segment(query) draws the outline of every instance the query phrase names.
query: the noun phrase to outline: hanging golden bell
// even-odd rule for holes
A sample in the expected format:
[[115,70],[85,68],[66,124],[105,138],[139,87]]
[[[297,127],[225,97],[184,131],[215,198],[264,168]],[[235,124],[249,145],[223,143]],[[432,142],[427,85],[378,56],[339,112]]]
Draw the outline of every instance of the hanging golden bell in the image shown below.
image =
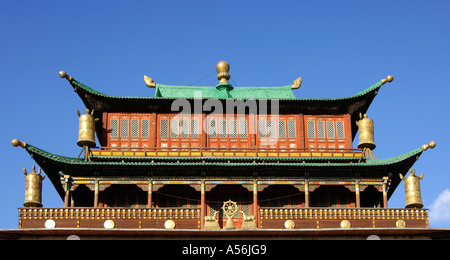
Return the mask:
[[406,204],[406,208],[419,208],[419,209],[423,207],[423,203],[421,197],[420,181],[423,177],[423,172],[419,177],[415,175],[415,170],[410,170],[410,175],[407,177],[403,178],[403,177],[400,173],[400,178],[404,180],[405,188]]
[[38,173],[36,173],[35,168],[33,165],[33,171],[27,175],[27,171],[24,167],[23,171],[26,176],[25,181],[25,202],[23,205],[26,207],[42,207],[42,180],[46,177],[40,175],[41,171],[41,169],[39,169]]
[[90,114],[88,109],[86,109],[86,114],[82,115],[80,115],[78,111],[79,119],[79,132],[77,144],[78,146],[82,147],[86,146],[91,147],[95,147],[95,119],[93,115],[93,110]]
[[364,114],[364,118],[363,119],[360,113],[360,120],[355,123],[357,124],[359,131],[359,141],[358,148],[369,148],[370,150],[374,150],[376,146],[374,140],[374,124],[372,119],[367,118],[367,114]]

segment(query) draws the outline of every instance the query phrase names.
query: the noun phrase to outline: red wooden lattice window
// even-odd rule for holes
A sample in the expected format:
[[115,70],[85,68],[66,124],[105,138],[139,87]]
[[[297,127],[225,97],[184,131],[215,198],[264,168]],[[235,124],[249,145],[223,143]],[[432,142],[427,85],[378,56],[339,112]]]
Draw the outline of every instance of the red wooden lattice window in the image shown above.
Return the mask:
[[350,123],[350,118],[348,115],[334,116],[321,116],[305,115],[304,120],[305,120],[304,125],[306,134],[305,139],[306,144],[305,147],[312,148],[327,149],[325,148],[333,149],[337,149],[352,148],[351,138]]
[[299,115],[281,115],[277,116],[263,115],[258,115],[257,124],[257,146],[260,148],[287,148],[300,148],[299,142],[301,132],[299,126]]
[[217,115],[211,114],[206,118],[207,124],[208,147],[219,148],[246,148],[251,147],[250,130],[250,121],[248,115],[235,115],[231,116],[223,115]]
[[128,147],[133,148],[144,147],[150,147],[151,126],[152,128],[151,119],[151,114],[144,114],[124,113],[118,114],[114,113],[112,114],[108,114],[107,133],[107,147]]
[[157,143],[157,147],[167,148],[172,147],[195,147],[201,147],[202,141],[202,115],[180,114],[159,114],[157,117],[158,126],[157,137],[158,135]]

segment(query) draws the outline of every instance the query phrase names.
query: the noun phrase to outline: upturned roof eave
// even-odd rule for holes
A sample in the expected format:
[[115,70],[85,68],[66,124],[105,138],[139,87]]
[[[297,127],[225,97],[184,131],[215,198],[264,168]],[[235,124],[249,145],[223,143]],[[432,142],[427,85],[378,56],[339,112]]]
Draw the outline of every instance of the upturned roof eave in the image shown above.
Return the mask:
[[[121,165],[125,166],[140,165],[164,165],[168,166],[177,165],[227,165],[224,161],[228,161],[228,165],[233,165],[236,163],[240,166],[247,166],[254,165],[254,161],[258,161],[260,165],[300,166],[311,167],[347,167],[351,168],[360,167],[367,167],[386,166],[395,164],[410,158],[417,160],[423,151],[422,147],[413,150],[391,158],[363,161],[359,163],[355,163],[352,159],[347,162],[342,162],[345,157],[300,157],[296,158],[290,157],[276,157],[216,157],[143,157],[124,157],[110,156],[111,160],[104,159],[100,161],[93,161],[96,157],[91,161],[87,161],[83,158],[78,158],[59,155],[48,152],[30,144],[26,144],[25,148],[32,158],[36,155],[45,158],[47,162],[51,161],[62,164],[82,166],[88,166]],[[155,159],[162,159],[166,162],[154,162]],[[171,161],[179,161],[177,162],[169,162]],[[281,163],[278,161],[285,161]]]
[[[366,113],[370,105],[377,94],[380,88],[386,81],[381,80],[364,90],[351,96],[336,98],[295,98],[294,96],[290,98],[276,98],[279,102],[281,114],[285,110],[297,113],[308,114],[349,114],[351,117],[352,141],[356,136],[357,128],[356,123],[359,119],[359,114]],[[96,117],[102,119],[104,112],[147,112],[153,110],[158,110],[167,112],[171,112],[171,101],[178,99],[174,97],[143,97],[121,96],[111,96],[95,90],[72,78],[71,77],[70,83],[81,99],[86,107],[91,110],[94,109]],[[267,100],[267,98],[259,99],[214,98],[221,101],[232,100]],[[102,132],[101,119],[96,125],[97,134],[101,141]],[[196,100],[196,98],[186,98],[186,100]],[[208,98],[202,98],[203,101]]]
[[[369,94],[377,91],[383,85],[382,81],[377,82],[368,88],[360,92],[350,96],[334,98],[296,98],[293,93],[290,97],[286,98],[278,98],[280,97],[272,98],[267,97],[255,98],[235,98],[231,97],[227,98],[215,97],[206,96],[202,98],[197,98],[189,96],[183,96],[169,97],[157,96],[153,97],[143,96],[111,96],[95,90],[80,82],[74,79],[71,79],[70,83],[76,92],[81,89],[81,93],[79,95],[81,99],[87,98],[81,94],[88,94],[100,99],[104,99],[113,101],[118,100],[124,101],[125,100],[143,101],[160,100],[175,100],[180,98],[184,98],[190,100],[202,99],[231,100],[263,100],[274,99],[282,101],[309,102],[335,102],[347,100],[351,100],[356,98],[365,96]],[[174,86],[164,85],[169,87],[198,88],[214,88],[212,87],[202,87],[180,86]],[[284,88],[292,85],[286,85],[288,86],[276,87],[250,87],[255,89],[260,88]],[[156,85],[162,86],[162,84],[158,84]],[[244,89],[247,87],[240,87]]]

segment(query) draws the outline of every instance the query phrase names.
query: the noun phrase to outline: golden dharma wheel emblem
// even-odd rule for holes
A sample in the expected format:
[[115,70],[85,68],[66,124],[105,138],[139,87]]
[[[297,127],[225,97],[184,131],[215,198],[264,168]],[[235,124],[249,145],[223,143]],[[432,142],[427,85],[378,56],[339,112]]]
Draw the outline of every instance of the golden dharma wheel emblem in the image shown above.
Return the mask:
[[286,220],[284,224],[285,228],[288,229],[293,229],[295,228],[295,224],[293,220]]
[[233,218],[238,212],[238,206],[236,202],[229,200],[225,202],[224,203],[222,207],[223,213],[227,216],[227,220],[225,229],[236,229],[236,227],[234,223]]
[[168,229],[174,229],[175,227],[175,222],[172,220],[167,220],[164,225],[165,228]]

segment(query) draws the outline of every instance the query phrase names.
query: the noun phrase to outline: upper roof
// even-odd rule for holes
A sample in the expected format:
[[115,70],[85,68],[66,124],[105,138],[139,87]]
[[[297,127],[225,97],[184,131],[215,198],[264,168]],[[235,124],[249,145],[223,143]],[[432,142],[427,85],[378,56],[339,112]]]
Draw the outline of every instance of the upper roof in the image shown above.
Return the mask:
[[[94,116],[100,119],[96,125],[97,136],[102,137],[102,119],[104,112],[113,113],[149,113],[153,112],[160,113],[175,113],[181,111],[173,111],[172,102],[178,99],[184,99],[190,102],[201,99],[203,103],[210,99],[220,100],[226,110],[227,100],[255,100],[257,106],[261,102],[269,100],[277,100],[279,105],[279,114],[331,115],[339,115],[348,114],[351,118],[352,139],[355,138],[357,130],[356,123],[360,118],[359,114],[365,114],[382,85],[393,80],[392,76],[382,79],[364,90],[351,96],[335,98],[296,98],[291,90],[301,87],[301,77],[289,85],[274,87],[234,87],[227,81],[230,77],[227,69],[219,68],[220,61],[217,67],[219,84],[215,86],[180,86],[157,84],[150,78],[144,75],[144,80],[147,86],[155,88],[155,97],[141,96],[112,96],[93,89],[69,76],[64,71],[60,71],[60,76],[68,80],[83,102],[88,110],[95,111]],[[266,103],[269,112],[271,110],[271,103]],[[191,104],[192,109],[196,106]]]

